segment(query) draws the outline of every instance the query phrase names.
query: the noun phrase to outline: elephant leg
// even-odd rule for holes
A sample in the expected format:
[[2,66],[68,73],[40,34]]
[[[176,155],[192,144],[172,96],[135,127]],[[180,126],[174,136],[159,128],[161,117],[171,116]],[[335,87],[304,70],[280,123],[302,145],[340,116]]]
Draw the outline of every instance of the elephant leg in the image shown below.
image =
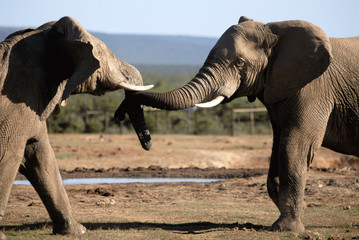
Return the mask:
[[49,141],[46,128],[45,126],[41,138],[29,140],[25,150],[25,161],[21,166],[19,170],[30,181],[42,200],[53,222],[53,234],[68,234],[79,235],[85,233],[86,228],[76,221],[72,216],[68,197],[62,182],[62,180],[54,153]]
[[267,179],[267,190],[270,197],[277,207],[279,207],[279,158],[278,154],[279,142],[279,131],[274,128],[273,129],[273,135],[274,133],[272,151],[270,160],[270,164]]
[[[14,132],[8,130],[14,129],[0,121],[0,132],[3,133],[5,132],[7,134],[0,135],[0,224],[5,214],[6,207],[8,202],[11,190],[13,184],[20,165],[23,158],[25,145],[25,140],[21,136],[17,136]],[[5,235],[0,229],[0,239],[6,239]]]
[[[14,150],[11,146],[11,144],[8,144],[7,149],[2,147],[6,145],[2,143],[4,142],[0,142],[0,177],[1,175],[0,182],[0,223],[1,223],[5,213],[6,208],[12,187],[14,181],[16,177],[17,172],[22,160],[22,157],[18,157],[23,155],[23,150]],[[5,235],[0,229],[0,239],[6,239]],[[6,153],[5,150],[6,149]]]
[[307,173],[308,166],[314,156],[315,151],[320,147],[323,134],[321,131],[311,131],[308,135],[303,131],[295,132],[291,131],[286,135],[281,135],[278,151],[279,159],[279,185],[277,203],[280,213],[280,217],[272,226],[273,230],[301,232],[304,231],[304,226],[301,219],[304,214],[306,207],[304,196]]

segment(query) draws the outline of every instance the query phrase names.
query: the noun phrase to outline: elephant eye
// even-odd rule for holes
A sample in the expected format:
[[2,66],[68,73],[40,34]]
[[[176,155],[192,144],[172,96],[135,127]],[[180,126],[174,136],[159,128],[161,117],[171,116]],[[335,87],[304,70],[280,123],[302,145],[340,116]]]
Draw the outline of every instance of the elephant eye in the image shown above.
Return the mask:
[[236,66],[240,68],[244,66],[245,63],[243,59],[241,59],[241,58],[236,61]]

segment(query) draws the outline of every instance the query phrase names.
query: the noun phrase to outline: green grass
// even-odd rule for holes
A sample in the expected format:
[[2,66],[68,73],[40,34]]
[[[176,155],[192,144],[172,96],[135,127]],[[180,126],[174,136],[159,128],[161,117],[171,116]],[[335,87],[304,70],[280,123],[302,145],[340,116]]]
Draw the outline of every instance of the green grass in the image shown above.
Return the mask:
[[73,158],[75,155],[72,153],[55,153],[56,158],[58,159]]

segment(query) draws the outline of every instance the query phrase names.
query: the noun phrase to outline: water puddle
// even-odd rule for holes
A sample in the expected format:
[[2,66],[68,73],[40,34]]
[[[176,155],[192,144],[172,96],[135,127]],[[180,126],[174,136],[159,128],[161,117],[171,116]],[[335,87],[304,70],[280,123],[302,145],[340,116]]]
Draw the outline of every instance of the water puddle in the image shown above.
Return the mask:
[[[92,184],[117,183],[171,183],[188,182],[201,183],[201,184],[205,183],[209,183],[223,180],[221,179],[207,179],[187,178],[69,178],[71,179],[67,179],[63,180],[63,184],[66,185]],[[25,180],[15,180],[13,185],[30,185],[29,181]]]

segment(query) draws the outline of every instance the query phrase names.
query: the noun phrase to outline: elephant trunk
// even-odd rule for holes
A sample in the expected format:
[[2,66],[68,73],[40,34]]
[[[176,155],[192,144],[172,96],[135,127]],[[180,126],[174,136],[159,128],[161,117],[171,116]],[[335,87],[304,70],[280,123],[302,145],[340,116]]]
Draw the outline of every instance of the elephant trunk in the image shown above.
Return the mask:
[[[111,71],[109,79],[110,85],[113,85],[117,88],[121,88],[125,89],[126,96],[129,95],[129,91],[141,91],[146,90],[149,86],[143,86],[143,82],[142,77],[139,71],[133,66],[129,64],[118,59],[121,67],[117,66]],[[125,101],[120,105],[119,109],[121,109],[121,105],[126,105],[126,112],[128,113],[130,121],[134,128],[143,149],[150,150],[152,146],[150,131],[149,131],[145,121],[143,110],[140,105],[136,104],[131,106]],[[115,113],[115,117],[117,115],[118,109]],[[117,72],[118,68],[120,72]]]
[[143,149],[148,150],[150,150],[152,146],[151,136],[145,121],[143,110],[140,105],[137,105],[134,109],[130,109],[128,112],[129,117],[132,124],[138,137]]
[[211,100],[218,95],[219,85],[216,81],[209,81],[210,78],[212,78],[212,73],[208,68],[203,68],[192,80],[182,87],[171,91],[162,93],[150,92],[138,92],[133,94],[134,97],[139,104],[149,106],[156,108],[167,110],[178,110],[187,108],[192,107],[199,103]]
[[147,150],[151,147],[151,140],[149,132],[144,121],[143,112],[140,105],[144,105],[166,110],[178,110],[192,107],[199,103],[210,100],[219,95],[220,87],[222,85],[215,81],[214,75],[211,69],[203,67],[199,73],[188,83],[182,87],[178,89],[163,93],[147,92],[134,92],[126,91],[126,95],[125,99],[118,108],[115,113],[115,118],[121,121],[125,119],[125,114],[128,113],[130,119],[135,129],[143,148]]
[[116,111],[114,115],[115,118],[121,121],[124,120],[124,117],[126,113],[128,113],[130,121],[134,128],[143,149],[148,150],[150,150],[152,146],[150,131],[149,131],[145,121],[143,110],[140,105],[132,102],[128,102],[130,101],[128,97],[129,93],[130,92],[126,91],[126,97],[124,101],[123,101]]

